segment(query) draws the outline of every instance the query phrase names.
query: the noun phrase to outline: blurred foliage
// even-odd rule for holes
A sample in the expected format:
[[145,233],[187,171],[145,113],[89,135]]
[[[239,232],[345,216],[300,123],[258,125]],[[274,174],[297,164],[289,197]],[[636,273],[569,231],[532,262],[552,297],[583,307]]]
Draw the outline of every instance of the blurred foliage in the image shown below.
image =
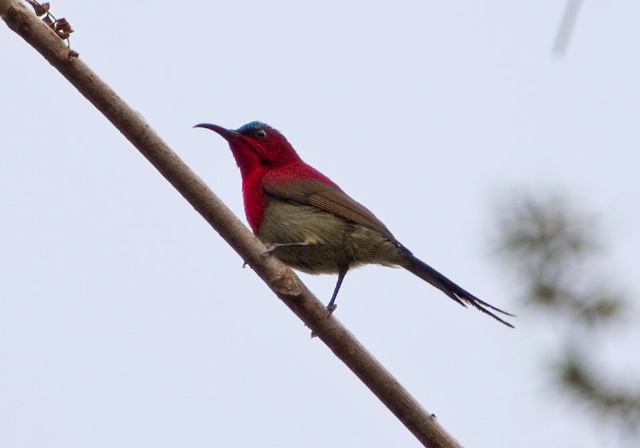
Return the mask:
[[567,323],[564,340],[558,341],[558,347],[564,347],[552,371],[562,390],[579,399],[595,412],[637,435],[640,421],[640,378],[632,384],[612,386],[608,365],[597,365],[595,353],[596,324],[600,332],[619,326],[625,316],[630,312],[628,300],[623,293],[611,286],[610,276],[603,276],[600,263],[604,245],[599,235],[595,218],[577,210],[568,198],[560,194],[536,194],[521,192],[509,198],[497,207],[497,233],[492,246],[502,262],[517,278],[522,291],[522,299],[529,309],[537,309]]
[[589,365],[585,355],[579,355],[574,349],[566,351],[566,356],[557,367],[561,383],[567,386],[567,390],[581,399],[586,399],[589,404],[594,405],[594,409],[606,416],[616,419],[626,429],[637,432],[640,421],[640,398],[637,390],[623,386],[614,387],[605,385],[603,381],[599,380],[599,375]]

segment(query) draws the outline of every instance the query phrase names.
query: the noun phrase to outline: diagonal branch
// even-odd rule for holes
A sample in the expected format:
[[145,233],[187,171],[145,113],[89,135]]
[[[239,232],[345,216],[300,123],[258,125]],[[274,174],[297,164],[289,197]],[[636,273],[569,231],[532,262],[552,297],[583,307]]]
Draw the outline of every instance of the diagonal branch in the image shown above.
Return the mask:
[[565,54],[575,26],[580,9],[582,4],[582,0],[568,0],[566,5],[564,14],[555,39],[553,47],[553,52],[562,57]]
[[336,318],[327,316],[326,308],[306,287],[292,271],[273,257],[263,257],[266,248],[160,138],[137,112],[133,110],[71,51],[55,33],[17,0],[0,0],[0,15],[9,27],[30,44],[111,122],[156,168],[253,269],[285,304],[329,347],[402,422],[425,447],[455,448],[460,446],[420,405],[398,382],[353,336]]

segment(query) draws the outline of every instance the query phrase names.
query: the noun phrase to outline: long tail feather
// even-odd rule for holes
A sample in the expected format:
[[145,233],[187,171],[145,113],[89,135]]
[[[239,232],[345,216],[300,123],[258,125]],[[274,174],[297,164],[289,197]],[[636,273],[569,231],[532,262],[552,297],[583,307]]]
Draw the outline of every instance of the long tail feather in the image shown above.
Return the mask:
[[464,307],[470,305],[495,319],[508,327],[514,328],[513,325],[499,317],[490,310],[509,316],[515,317],[515,316],[479,299],[459,286],[437,271],[411,254],[407,252],[407,262],[403,267],[414,274],[442,291],[449,297]]

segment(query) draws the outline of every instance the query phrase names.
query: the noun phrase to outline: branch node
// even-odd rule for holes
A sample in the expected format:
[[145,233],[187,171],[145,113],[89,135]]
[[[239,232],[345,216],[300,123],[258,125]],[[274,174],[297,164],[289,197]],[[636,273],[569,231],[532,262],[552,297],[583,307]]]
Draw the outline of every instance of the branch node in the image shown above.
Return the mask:
[[269,282],[277,293],[282,294],[288,296],[299,296],[301,293],[301,289],[299,284],[296,278],[287,270],[280,274],[271,278]]
[[58,53],[58,55],[60,59],[64,59],[70,61],[74,59],[79,57],[79,53],[76,51],[69,48],[65,48]]

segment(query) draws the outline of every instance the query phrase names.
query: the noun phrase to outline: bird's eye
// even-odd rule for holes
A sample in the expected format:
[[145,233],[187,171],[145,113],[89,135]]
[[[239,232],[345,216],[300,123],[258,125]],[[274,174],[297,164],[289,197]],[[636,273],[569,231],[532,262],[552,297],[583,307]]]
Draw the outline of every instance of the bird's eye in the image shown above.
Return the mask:
[[267,135],[266,131],[262,129],[260,129],[255,132],[257,133],[255,133],[258,138],[265,138]]

